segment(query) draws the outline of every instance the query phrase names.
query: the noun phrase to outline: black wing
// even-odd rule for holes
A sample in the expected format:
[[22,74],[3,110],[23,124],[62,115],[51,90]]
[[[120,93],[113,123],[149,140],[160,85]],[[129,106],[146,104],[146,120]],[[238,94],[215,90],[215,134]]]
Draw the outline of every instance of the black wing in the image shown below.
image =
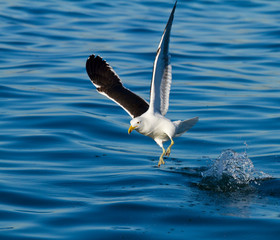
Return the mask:
[[147,102],[143,99],[129,90],[123,86],[121,81],[119,77],[106,61],[99,56],[91,55],[88,59],[86,63],[86,69],[89,77],[93,84],[95,85],[98,92],[106,96],[118,104],[133,118],[141,115],[148,110],[149,106]]

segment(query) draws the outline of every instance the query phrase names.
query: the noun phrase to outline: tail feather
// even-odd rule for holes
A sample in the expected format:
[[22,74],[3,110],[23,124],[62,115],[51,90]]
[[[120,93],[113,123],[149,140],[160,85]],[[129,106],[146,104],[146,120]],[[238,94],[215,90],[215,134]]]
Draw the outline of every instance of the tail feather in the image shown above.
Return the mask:
[[197,117],[183,121],[179,121],[181,120],[173,122],[175,124],[176,128],[176,132],[175,137],[181,136],[183,133],[187,131],[191,128],[197,123],[199,118]]

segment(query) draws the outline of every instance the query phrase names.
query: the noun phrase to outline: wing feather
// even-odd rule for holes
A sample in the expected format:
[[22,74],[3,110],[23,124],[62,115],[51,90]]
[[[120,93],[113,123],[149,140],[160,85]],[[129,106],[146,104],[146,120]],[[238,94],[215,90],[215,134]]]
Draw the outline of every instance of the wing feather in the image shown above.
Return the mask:
[[172,68],[170,62],[169,48],[170,36],[171,29],[177,2],[176,1],[171,13],[163,34],[159,45],[154,63],[152,81],[151,81],[150,104],[149,110],[153,112],[157,112],[163,115],[167,113],[169,105],[169,97],[172,79]]
[[97,90],[100,94],[104,95],[115,102],[119,105],[133,118],[141,115],[148,110],[149,105],[146,101],[139,96],[132,92],[128,89],[124,87],[119,77],[107,62],[100,57],[99,56],[91,55],[88,59],[86,63],[86,69],[89,77],[91,81],[95,86]]

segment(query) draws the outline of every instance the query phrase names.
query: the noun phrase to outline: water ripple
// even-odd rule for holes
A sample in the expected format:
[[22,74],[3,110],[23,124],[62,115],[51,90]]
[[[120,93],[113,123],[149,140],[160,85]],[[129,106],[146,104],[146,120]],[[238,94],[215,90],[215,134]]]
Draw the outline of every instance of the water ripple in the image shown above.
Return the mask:
[[[90,54],[99,54],[111,64],[126,86],[148,100],[150,83],[155,52],[173,3],[160,0],[152,1],[64,1],[6,1],[1,4],[0,19],[1,82],[0,87],[1,110],[0,127],[0,239],[126,239],[217,239],[223,237],[229,239],[279,239],[279,138],[279,36],[279,12],[278,1],[179,1],[174,20],[170,46],[173,68],[173,79],[168,117],[175,120],[200,116],[200,121],[191,131],[176,140],[172,154],[159,170],[156,166],[161,149],[150,139],[135,133],[127,135],[130,117],[111,101],[96,93],[85,72],[85,61]],[[240,153],[244,152],[244,141],[248,144],[247,153],[252,169],[269,174],[273,178],[254,181],[229,189],[227,181],[222,192],[217,190],[217,185],[202,181],[201,172],[209,171],[209,164],[226,148]],[[235,173],[242,162],[230,161],[231,173]]]

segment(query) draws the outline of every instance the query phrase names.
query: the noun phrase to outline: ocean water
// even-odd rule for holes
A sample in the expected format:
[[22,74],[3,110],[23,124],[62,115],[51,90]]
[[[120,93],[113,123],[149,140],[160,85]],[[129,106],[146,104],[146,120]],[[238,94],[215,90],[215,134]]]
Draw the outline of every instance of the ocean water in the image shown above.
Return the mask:
[[78,1],[66,0],[33,1],[29,0],[8,0],[0,3],[0,70],[0,240],[61,239],[65,240],[88,239],[245,239],[279,239],[280,229],[280,4],[273,0],[243,0],[229,1],[201,0],[179,1],[177,7],[173,24],[170,47],[173,76],[168,117],[173,120],[183,120],[197,116],[201,119],[189,132],[176,139],[170,157],[166,159],[166,164],[158,168],[157,163],[161,150],[153,140],[137,133],[127,134],[130,118],[124,111],[108,99],[96,92],[85,71],[85,63],[89,55],[98,54],[107,60],[121,78],[125,86],[148,100],[151,75],[157,46],[174,2],[170,1],[111,0],[107,1],[85,0]]

